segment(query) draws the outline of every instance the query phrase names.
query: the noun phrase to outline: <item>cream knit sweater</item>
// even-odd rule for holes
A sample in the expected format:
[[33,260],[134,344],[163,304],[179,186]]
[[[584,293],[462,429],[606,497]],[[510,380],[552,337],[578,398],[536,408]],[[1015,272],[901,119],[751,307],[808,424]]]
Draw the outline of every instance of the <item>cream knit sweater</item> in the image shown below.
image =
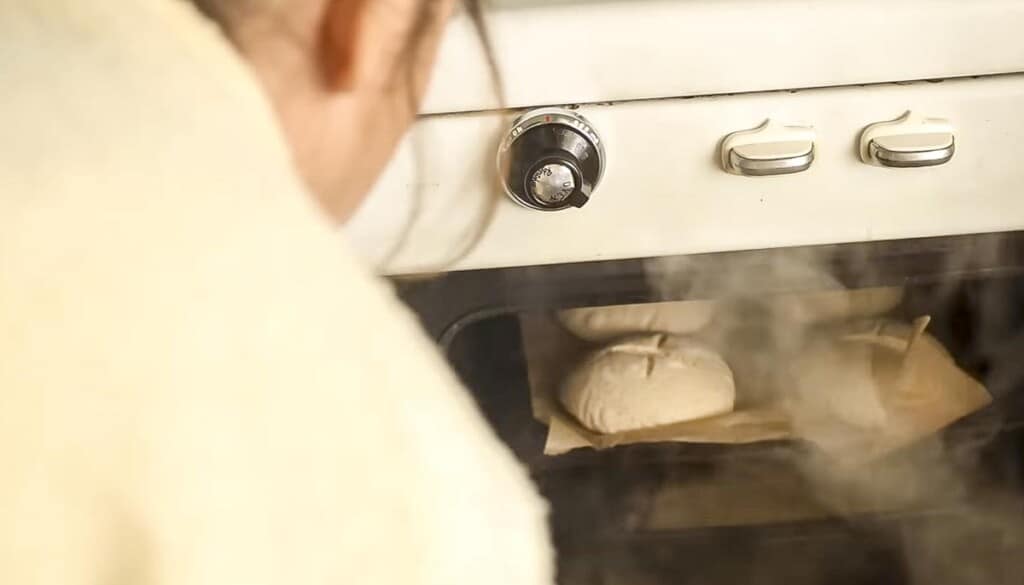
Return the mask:
[[529,585],[551,583],[553,569],[542,504],[522,471],[485,425],[472,402],[392,293],[354,261],[298,182],[267,102],[246,69],[216,31],[181,0],[0,0],[0,583],[14,585],[446,584]]

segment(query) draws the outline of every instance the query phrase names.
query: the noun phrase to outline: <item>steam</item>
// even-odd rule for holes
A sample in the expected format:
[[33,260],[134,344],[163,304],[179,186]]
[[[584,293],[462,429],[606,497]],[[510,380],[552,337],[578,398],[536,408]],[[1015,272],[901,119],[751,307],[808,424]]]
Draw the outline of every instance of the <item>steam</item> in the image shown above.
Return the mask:
[[[996,406],[972,418],[974,425],[918,439],[913,445],[868,462],[860,454],[862,433],[887,422],[872,381],[870,355],[838,355],[828,342],[829,328],[816,321],[824,309],[813,297],[779,296],[793,291],[846,290],[836,273],[837,259],[827,250],[803,249],[789,253],[771,252],[713,257],[665,258],[648,261],[646,268],[652,288],[660,299],[720,299],[724,306],[705,340],[720,349],[736,374],[739,404],[772,402],[785,408],[809,446],[779,453],[780,462],[798,470],[814,503],[853,527],[882,518],[915,517],[898,533],[906,582],[912,585],[983,585],[1019,582],[1024,559],[1010,551],[1024,544],[1024,501],[1013,482],[994,480],[982,461],[999,453],[1003,421]],[[974,356],[989,359],[989,387],[998,398],[1024,379],[1020,358],[1024,341],[1019,335],[1007,340],[1016,350],[1001,345],[992,330],[1004,325],[1013,309],[1005,295],[982,295],[984,302],[971,304],[971,319],[978,324]],[[952,306],[965,285],[957,277],[998,265],[1002,244],[996,239],[947,252],[939,271],[954,277],[928,286],[926,298],[908,298],[903,306],[912,312]],[[880,284],[886,281],[875,258],[866,255],[844,259],[846,271],[864,282]],[[735,459],[717,473],[757,478],[764,471],[748,460]],[[818,425],[823,409],[832,411],[834,424]],[[847,305],[831,308],[856,314],[859,307]],[[897,313],[894,318],[906,321],[920,315]],[[1011,452],[1019,459],[1019,445]],[[789,569],[776,566],[782,575]]]

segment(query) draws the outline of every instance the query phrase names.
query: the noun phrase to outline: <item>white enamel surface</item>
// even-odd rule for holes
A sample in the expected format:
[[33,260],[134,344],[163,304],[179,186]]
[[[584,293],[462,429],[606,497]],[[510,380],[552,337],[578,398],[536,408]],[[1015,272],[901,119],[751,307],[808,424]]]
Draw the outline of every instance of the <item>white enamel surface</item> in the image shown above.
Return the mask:
[[[1024,1],[1008,0],[504,0],[487,14],[508,107],[519,107],[742,92],[1016,72],[1024,71]],[[465,18],[455,18],[442,45],[439,66],[424,108],[428,112],[481,111],[499,106],[478,40]]]
[[752,160],[773,160],[783,158],[789,158],[803,156],[811,152],[813,148],[813,142],[807,141],[788,141],[786,142],[758,143],[758,144],[736,146],[732,149],[742,157]]
[[[1024,228],[1024,176],[1019,163],[1019,146],[1024,140],[1024,75],[983,79],[746,95],[729,97],[665,100],[580,108],[604,136],[609,164],[600,187],[584,209],[542,214],[507,202],[494,178],[494,154],[502,120],[495,114],[444,116],[425,120],[347,231],[363,254],[378,262],[395,247],[403,230],[408,238],[383,272],[400,273],[554,263],[1009,230]],[[749,128],[769,117],[810,121],[816,128],[817,159],[811,169],[796,176],[748,178],[726,174],[719,166],[719,148],[722,137],[736,130]],[[863,164],[857,155],[858,138],[868,123],[895,118],[911,108],[946,118],[956,125],[958,153],[948,165],[925,169],[886,169]],[[466,256],[459,258],[492,207],[495,215],[484,235]],[[411,153],[416,142],[421,146],[418,172],[413,170]]]
[[954,140],[953,135],[948,133],[939,133],[937,134],[921,134],[880,137],[874,140],[875,143],[889,151],[896,152],[917,152],[929,150],[938,150],[947,148],[953,144]]

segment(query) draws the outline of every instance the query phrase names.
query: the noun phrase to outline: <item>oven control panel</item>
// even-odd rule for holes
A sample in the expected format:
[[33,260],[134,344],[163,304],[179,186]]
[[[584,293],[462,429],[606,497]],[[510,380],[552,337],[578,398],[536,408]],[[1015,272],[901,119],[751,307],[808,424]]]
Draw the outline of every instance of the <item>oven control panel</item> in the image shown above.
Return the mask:
[[1024,133],[1024,73],[951,80],[584,105],[528,110],[518,118],[503,111],[424,117],[356,217],[345,226],[346,237],[384,273],[400,274],[682,255],[739,250],[1024,230],[1024,173],[1017,159]]

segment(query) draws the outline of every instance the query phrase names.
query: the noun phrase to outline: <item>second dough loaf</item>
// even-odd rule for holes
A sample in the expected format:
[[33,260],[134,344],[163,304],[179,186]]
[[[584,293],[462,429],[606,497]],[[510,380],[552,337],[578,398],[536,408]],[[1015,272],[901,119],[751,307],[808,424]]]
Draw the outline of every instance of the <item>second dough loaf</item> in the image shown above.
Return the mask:
[[689,334],[703,328],[711,321],[714,314],[715,305],[713,301],[696,300],[582,308],[562,311],[558,316],[564,327],[577,336],[585,340],[597,342],[608,341],[630,334],[661,332],[675,334]]

